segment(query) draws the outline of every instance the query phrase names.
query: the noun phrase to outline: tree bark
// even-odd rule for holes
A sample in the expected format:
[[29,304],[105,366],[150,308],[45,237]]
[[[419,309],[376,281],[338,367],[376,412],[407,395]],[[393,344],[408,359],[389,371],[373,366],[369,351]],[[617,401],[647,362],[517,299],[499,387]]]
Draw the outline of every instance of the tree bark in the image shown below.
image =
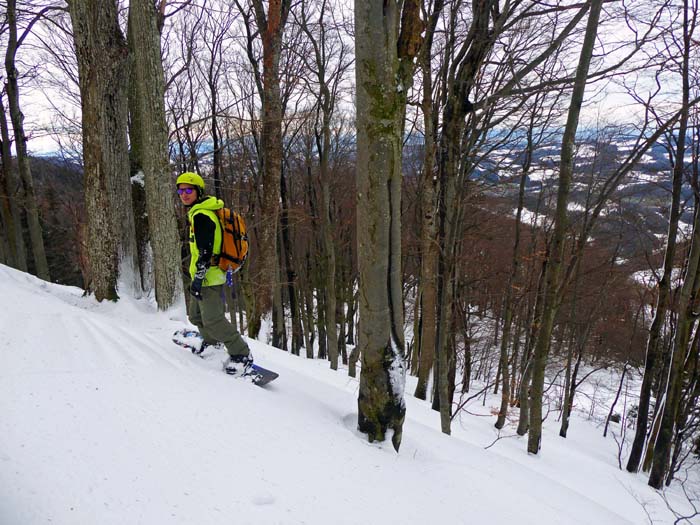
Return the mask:
[[357,117],[357,223],[360,307],[359,344],[362,362],[358,403],[358,429],[367,435],[370,442],[384,440],[390,431],[393,446],[397,452],[400,446],[405,415],[404,391],[405,381],[403,318],[401,276],[401,160],[406,94],[412,80],[413,63],[420,34],[417,1],[355,0],[355,6]]
[[132,147],[138,149],[144,175],[149,241],[152,250],[155,296],[159,310],[167,310],[183,296],[180,266],[180,243],[173,199],[173,185],[169,160],[168,141],[169,134],[165,117],[164,96],[165,88],[160,43],[159,14],[150,0],[132,0],[129,10],[129,32],[134,34],[129,39],[133,61],[132,73],[135,89],[131,94],[137,98],[130,106],[139,113],[132,120],[138,132],[132,135]]
[[[282,286],[275,286],[273,292],[272,321],[273,321],[272,334],[272,346],[283,350],[287,352],[287,338],[285,322],[283,296],[283,290]],[[283,269],[281,265],[282,253],[282,241],[280,228],[278,231],[278,240],[279,252],[276,258],[276,268],[277,282],[283,282],[281,277]]]
[[21,210],[18,204],[22,195],[22,187],[20,179],[16,175],[12,161],[10,136],[4,107],[1,94],[0,97],[0,137],[2,141],[2,183],[0,187],[2,206],[2,216],[8,243],[8,261],[10,266],[27,273],[27,263],[26,248],[22,231],[22,219]]
[[117,3],[113,0],[72,0],[68,3],[73,27],[73,34],[78,65],[82,113],[83,147],[86,207],[88,219],[87,236],[89,279],[86,288],[94,293],[97,300],[118,300],[117,285],[120,272],[125,272],[127,264],[132,274],[130,280],[138,275],[133,259],[136,251],[134,221],[131,209],[131,190],[128,177],[127,112],[128,48],[118,22]]
[[286,174],[283,172],[280,182],[280,190],[282,210],[280,221],[282,240],[282,250],[284,258],[284,265],[286,269],[286,275],[288,298],[289,302],[292,328],[292,334],[291,353],[299,356],[301,347],[304,346],[304,342],[301,319],[301,311],[298,298],[298,284],[297,273],[295,269],[289,225],[289,200],[286,182]]

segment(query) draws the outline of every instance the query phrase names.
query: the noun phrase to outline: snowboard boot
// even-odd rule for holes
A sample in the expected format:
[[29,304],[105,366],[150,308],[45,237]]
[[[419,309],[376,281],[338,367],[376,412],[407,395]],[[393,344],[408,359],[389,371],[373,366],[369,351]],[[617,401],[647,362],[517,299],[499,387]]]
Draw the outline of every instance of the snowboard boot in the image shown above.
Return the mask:
[[227,374],[239,377],[249,375],[252,369],[253,361],[252,354],[247,355],[236,355],[232,356],[230,355],[223,365],[224,370]]

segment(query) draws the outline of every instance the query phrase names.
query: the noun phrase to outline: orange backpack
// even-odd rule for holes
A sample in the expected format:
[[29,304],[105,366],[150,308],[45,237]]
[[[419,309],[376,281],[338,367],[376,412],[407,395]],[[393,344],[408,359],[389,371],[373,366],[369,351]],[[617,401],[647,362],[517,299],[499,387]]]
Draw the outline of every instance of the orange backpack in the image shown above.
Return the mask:
[[222,244],[221,253],[217,256],[219,261],[213,261],[219,268],[226,272],[230,269],[234,273],[240,270],[248,255],[249,245],[245,221],[240,214],[228,208],[223,208],[216,211],[218,217],[222,227]]

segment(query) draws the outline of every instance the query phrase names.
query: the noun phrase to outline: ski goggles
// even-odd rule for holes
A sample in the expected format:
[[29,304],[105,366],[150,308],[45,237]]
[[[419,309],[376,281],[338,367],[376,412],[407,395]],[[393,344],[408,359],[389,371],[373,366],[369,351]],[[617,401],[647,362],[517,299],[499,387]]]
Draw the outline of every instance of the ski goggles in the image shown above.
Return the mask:
[[196,189],[194,188],[179,188],[178,187],[177,192],[179,195],[185,194],[189,195],[193,193]]

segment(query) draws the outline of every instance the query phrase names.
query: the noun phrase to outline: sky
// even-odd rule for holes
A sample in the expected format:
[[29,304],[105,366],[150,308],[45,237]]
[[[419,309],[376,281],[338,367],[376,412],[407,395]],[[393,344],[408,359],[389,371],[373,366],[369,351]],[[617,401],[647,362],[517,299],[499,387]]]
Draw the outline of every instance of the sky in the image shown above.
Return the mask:
[[[42,282],[34,277],[0,265],[0,501],[0,524],[15,524],[252,524],[515,524],[670,524],[674,518],[660,494],[647,486],[645,477],[619,469],[617,445],[623,430],[613,424],[607,438],[603,438],[602,422],[618,376],[606,370],[588,381],[576,403],[568,439],[559,438],[556,412],[551,412],[544,424],[543,448],[538,457],[526,454],[526,437],[516,436],[517,414],[511,413],[505,428],[499,432],[493,426],[500,399],[490,394],[475,396],[454,420],[452,437],[441,434],[439,416],[427,402],[413,398],[414,378],[407,379],[407,413],[401,449],[397,455],[390,443],[371,444],[356,429],[357,379],[349,378],[345,367],[332,372],[325,361],[293,356],[256,340],[248,340],[257,363],[280,373],[280,378],[263,389],[221,372],[222,352],[200,359],[170,341],[171,333],[187,324],[182,303],[168,312],[158,312],[150,299],[136,300],[123,293],[120,302],[100,304],[79,289]],[[687,510],[679,485],[665,491],[669,504],[678,511]]]
[[[46,73],[56,72],[45,52],[40,50],[39,40],[30,38],[20,52],[21,63],[20,68],[26,69],[31,65],[37,65],[39,76],[46,78],[39,83],[29,83],[21,89],[23,107],[30,139],[28,145],[30,152],[34,154],[44,154],[55,152],[59,146],[55,136],[51,135],[50,131],[57,122],[54,106],[74,115],[80,110],[75,101],[63,100],[67,95],[58,89],[56,84],[70,84],[59,75],[54,78]],[[587,101],[584,105],[581,117],[581,126],[591,126],[597,123],[604,125],[610,123],[627,123],[642,116],[640,106],[632,101],[623,85],[648,85],[647,91],[642,90],[642,96],[655,89],[657,85],[636,72],[627,75],[623,78],[619,77],[589,85],[586,95]],[[602,17],[599,41],[596,53],[606,52],[605,64],[609,65],[626,54],[630,42],[634,41],[634,36],[626,25],[613,18],[612,12],[619,7],[612,4],[606,8]],[[662,85],[664,90],[669,90],[673,82],[668,74],[664,74]],[[352,2],[348,1],[341,2],[349,14],[352,10]],[[45,32],[46,28],[40,24],[34,27],[37,32]],[[643,34],[645,27],[640,23],[637,28],[639,34]],[[56,34],[55,26],[49,26],[49,32]],[[571,53],[569,60],[577,59],[576,53]],[[59,45],[52,41],[55,47]]]

